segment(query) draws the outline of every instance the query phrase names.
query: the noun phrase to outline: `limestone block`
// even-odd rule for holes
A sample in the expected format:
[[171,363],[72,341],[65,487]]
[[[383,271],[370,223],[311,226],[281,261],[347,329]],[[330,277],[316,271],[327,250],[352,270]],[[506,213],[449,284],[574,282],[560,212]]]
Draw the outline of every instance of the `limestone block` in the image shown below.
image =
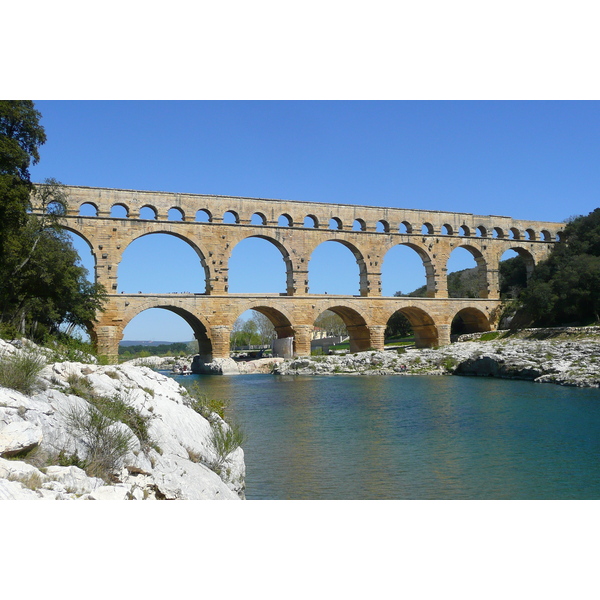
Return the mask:
[[11,422],[0,430],[0,456],[11,456],[31,449],[41,443],[43,439],[43,433],[41,428],[29,422],[20,420]]
[[75,466],[69,466],[65,467],[59,466],[50,466],[46,468],[46,475],[55,482],[59,482],[68,492],[78,495],[89,493],[105,484],[102,479],[94,477],[88,477],[85,471]]

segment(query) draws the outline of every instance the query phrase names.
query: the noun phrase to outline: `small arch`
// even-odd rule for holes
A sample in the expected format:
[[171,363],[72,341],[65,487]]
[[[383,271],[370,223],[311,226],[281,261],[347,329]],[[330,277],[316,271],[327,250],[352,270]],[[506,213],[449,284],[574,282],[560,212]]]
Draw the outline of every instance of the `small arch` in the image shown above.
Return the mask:
[[401,313],[409,322],[414,334],[416,348],[425,348],[437,346],[439,342],[438,331],[433,319],[428,313],[421,309],[413,306],[409,306],[400,308],[393,312],[390,316],[386,324],[387,326],[397,313]]
[[[258,338],[259,344],[270,344],[274,339],[289,338],[294,338],[293,343],[293,353],[296,353],[296,346],[295,331],[291,323],[289,316],[279,310],[269,306],[261,304],[261,301],[255,301],[245,307],[237,317],[231,327],[231,331],[232,347],[236,337],[243,339],[244,336],[235,335],[243,331],[244,324],[248,321],[254,321]],[[237,329],[238,325],[242,325],[242,329]],[[291,356],[284,356],[291,359]]]
[[167,217],[169,221],[184,221],[184,214],[182,210],[180,208],[176,207],[172,207],[168,212],[168,217]]
[[118,202],[111,207],[110,218],[129,218],[129,210],[127,206]]
[[362,315],[352,308],[341,305],[333,304],[332,306],[328,306],[316,317],[315,322],[321,315],[326,310],[330,311],[339,316],[345,324],[349,339],[350,352],[360,352],[368,350],[372,346],[370,332],[365,320]]
[[481,225],[476,228],[476,236],[484,238],[487,237],[487,229],[483,226]]
[[519,229],[514,227],[509,229],[509,239],[518,240],[522,239],[521,238],[521,233]]
[[444,235],[453,235],[453,231],[452,227],[448,224],[444,224],[441,228],[441,234]]
[[304,220],[303,223],[303,227],[308,228],[318,228],[319,226],[319,222],[316,216],[314,215],[307,215]]
[[413,229],[412,225],[408,222],[406,221],[402,221],[399,226],[399,233],[404,234],[411,234],[413,233]]
[[342,228],[342,220],[337,217],[332,217],[329,222],[329,229],[336,230],[341,230]]
[[544,241],[552,241],[552,237],[550,232],[546,230],[543,230],[540,232],[541,238]]
[[555,236],[555,240],[556,242],[560,242],[564,241],[564,232],[562,231],[558,231]]
[[98,208],[96,204],[89,202],[81,204],[79,211],[79,216],[94,217],[98,216]]
[[422,235],[433,235],[434,233],[434,228],[432,224],[427,222],[422,225],[421,232]]
[[472,236],[471,235],[471,231],[469,227],[464,224],[459,227],[459,236],[468,237]]
[[366,224],[364,220],[362,219],[355,219],[353,223],[352,230],[355,231],[366,231]]
[[293,225],[293,221],[292,217],[288,214],[283,214],[279,217],[278,222],[278,226],[281,227],[292,227]]
[[250,223],[252,225],[257,225],[262,226],[267,225],[267,221],[266,216],[262,213],[257,212],[252,215]]
[[157,209],[151,206],[147,205],[140,208],[140,219],[145,220],[157,220]]
[[206,209],[201,209],[197,211],[195,218],[195,222],[212,222],[212,215],[210,211]]
[[461,309],[454,317],[451,324],[451,336],[457,336],[463,334],[491,331],[491,326],[489,320],[481,310],[473,307]]
[[239,214],[232,210],[229,210],[224,213],[223,217],[222,222],[226,224],[239,224]]
[[493,237],[499,239],[501,239],[505,237],[505,234],[502,228],[498,227],[494,227],[492,231],[493,231]]
[[529,228],[525,230],[526,239],[530,241],[535,241],[536,239],[536,234],[534,230]]
[[389,222],[385,220],[379,220],[376,225],[376,231],[382,233],[389,233],[390,229]]

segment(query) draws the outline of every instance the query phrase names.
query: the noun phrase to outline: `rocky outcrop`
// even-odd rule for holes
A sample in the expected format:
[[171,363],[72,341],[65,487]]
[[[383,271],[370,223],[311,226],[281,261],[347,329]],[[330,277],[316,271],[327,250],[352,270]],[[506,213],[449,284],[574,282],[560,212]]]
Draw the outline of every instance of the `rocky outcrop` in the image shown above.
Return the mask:
[[341,356],[306,357],[287,360],[274,368],[274,373],[284,375],[346,374],[363,375],[384,375],[451,374],[499,377],[582,387],[600,387],[600,342],[593,339],[583,339],[575,341],[513,339],[498,341],[457,343],[437,349],[409,349],[400,354],[395,351],[371,351]]
[[[173,380],[148,368],[130,365],[104,366],[74,362],[49,363],[40,374],[38,392],[28,395],[0,386],[0,499],[244,499],[245,469],[243,450],[239,447],[225,455],[214,443],[214,431],[227,432],[230,427],[214,412],[206,418],[194,409],[195,405],[187,391]],[[110,440],[120,444],[121,453],[109,457],[113,462],[110,477],[90,471],[90,464],[111,450],[107,445]],[[0,340],[0,361],[16,351],[14,347]],[[97,407],[110,407],[109,419],[103,418]],[[123,411],[124,419],[113,416],[116,409]]]
[[209,363],[205,363],[200,356],[195,356],[192,365],[192,372],[200,374],[227,375],[252,374],[266,374],[271,373],[275,365],[282,363],[285,359],[276,357],[259,359],[246,361],[236,361],[231,358],[218,358]]

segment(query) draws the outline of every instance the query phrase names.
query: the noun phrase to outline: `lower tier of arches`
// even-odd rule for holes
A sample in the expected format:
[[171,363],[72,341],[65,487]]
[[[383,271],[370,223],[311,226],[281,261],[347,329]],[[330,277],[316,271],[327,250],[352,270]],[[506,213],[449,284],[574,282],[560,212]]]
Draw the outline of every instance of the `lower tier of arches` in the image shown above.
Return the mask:
[[417,347],[435,347],[449,344],[451,333],[458,327],[461,333],[495,330],[500,312],[500,302],[496,300],[471,298],[460,299],[416,298],[401,297],[393,298],[369,298],[349,296],[317,296],[291,297],[275,295],[240,295],[210,296],[179,294],[152,295],[138,294],[109,295],[105,310],[94,325],[91,335],[99,354],[112,362],[118,362],[118,349],[125,328],[133,318],[147,309],[160,308],[176,313],[189,324],[199,345],[199,354],[207,360],[228,357],[230,352],[230,335],[237,318],[248,310],[254,310],[268,317],[273,325],[278,338],[293,338],[293,349],[296,356],[310,356],[315,320],[326,310],[333,312],[343,320],[349,335],[350,352],[358,352],[370,349],[383,349],[385,329],[391,317],[400,312],[410,322]]

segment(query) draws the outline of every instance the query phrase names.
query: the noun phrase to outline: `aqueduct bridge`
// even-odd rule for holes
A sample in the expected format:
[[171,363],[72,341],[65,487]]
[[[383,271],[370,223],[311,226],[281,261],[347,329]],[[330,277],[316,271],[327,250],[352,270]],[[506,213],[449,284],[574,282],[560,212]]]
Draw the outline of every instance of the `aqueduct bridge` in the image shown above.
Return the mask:
[[[517,220],[507,217],[368,206],[67,186],[68,202],[62,226],[82,237],[89,245],[95,260],[95,279],[109,291],[106,309],[90,327],[99,353],[116,362],[124,328],[139,313],[150,308],[165,308],[183,317],[194,331],[201,355],[207,359],[229,356],[229,336],[237,317],[250,308],[269,316],[279,337],[293,337],[295,355],[309,355],[314,321],[325,309],[335,312],[345,321],[350,337],[350,347],[353,352],[370,348],[383,349],[386,322],[398,310],[412,323],[418,348],[449,344],[452,321],[459,315],[468,331],[484,331],[496,328],[500,307],[498,272],[500,257],[511,248],[525,258],[529,275],[538,261],[547,257],[553,245],[560,240],[562,223]],[[199,294],[117,294],[118,268],[124,251],[136,238],[155,233],[166,233],[182,239],[195,250],[206,277],[206,290]],[[250,236],[265,239],[279,249],[286,268],[286,292],[282,294],[228,294],[228,262],[235,245]],[[315,247],[328,240],[342,244],[353,253],[359,268],[360,294],[356,296],[317,295],[309,293],[308,265]],[[395,245],[407,245],[419,255],[425,268],[427,283],[426,297],[381,297],[381,272],[385,253]],[[471,252],[478,267],[479,298],[448,298],[446,268],[450,253],[459,246]],[[40,206],[33,206],[34,213],[44,209]],[[121,214],[114,217],[117,206]]]

